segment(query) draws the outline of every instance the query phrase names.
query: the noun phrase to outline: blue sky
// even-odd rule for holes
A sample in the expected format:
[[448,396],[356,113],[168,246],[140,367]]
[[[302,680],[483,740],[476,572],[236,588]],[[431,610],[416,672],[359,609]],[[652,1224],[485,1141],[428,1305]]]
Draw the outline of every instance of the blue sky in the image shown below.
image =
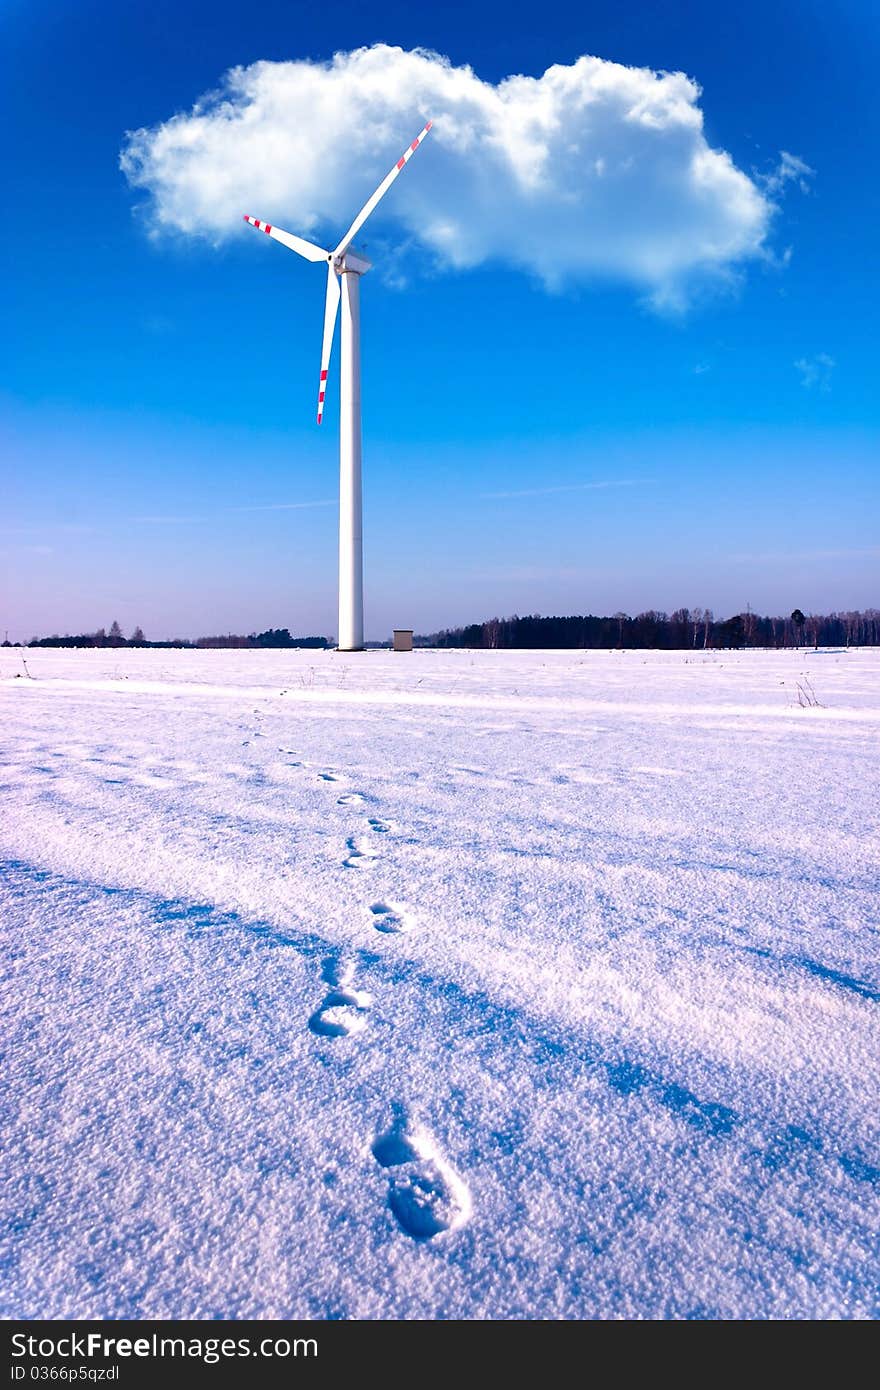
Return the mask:
[[[0,94],[12,204],[2,224],[7,280],[0,425],[6,480],[2,518],[2,626],[13,638],[120,623],[158,637],[285,625],[298,632],[335,633],[337,444],[334,388],[322,429],[312,424],[324,276],[240,223],[221,244],[180,235],[149,236],[150,194],[130,187],[117,164],[127,131],[161,124],[216,86],[229,68],[262,60],[330,60],[335,50],[379,43],[434,49],[490,85],[592,54],[615,63],[686,73],[700,84],[706,139],[760,186],[786,149],[815,172],[782,188],[765,244],[770,254],[734,265],[730,284],[695,287],[679,307],[655,307],[644,287],[613,274],[565,275],[549,289],[538,273],[491,259],[452,269],[395,229],[393,207],[373,235],[377,270],[363,280],[366,586],[367,636],[384,637],[394,625],[425,631],[506,612],[610,612],[704,604],[718,613],[861,607],[878,604],[877,489],[878,190],[870,159],[880,131],[872,85],[880,52],[880,15],[872,3],[679,4],[584,3],[547,12],[503,4],[308,6],[271,0],[254,7],[191,0],[142,8],[95,0],[11,0],[0,15]],[[444,154],[440,138],[421,149],[388,199],[430,198]],[[280,221],[273,206],[240,209]]]

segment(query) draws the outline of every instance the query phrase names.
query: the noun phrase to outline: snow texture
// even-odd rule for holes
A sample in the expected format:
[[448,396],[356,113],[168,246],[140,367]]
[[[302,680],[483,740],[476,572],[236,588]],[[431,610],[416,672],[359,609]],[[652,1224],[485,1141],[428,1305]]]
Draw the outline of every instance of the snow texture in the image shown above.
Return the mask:
[[[880,651],[651,653],[44,651],[0,654],[2,719],[3,1139],[5,1159],[0,1216],[0,1314],[33,1317],[596,1318],[866,1318],[878,1315],[878,804]],[[799,703],[805,677],[820,704]]]

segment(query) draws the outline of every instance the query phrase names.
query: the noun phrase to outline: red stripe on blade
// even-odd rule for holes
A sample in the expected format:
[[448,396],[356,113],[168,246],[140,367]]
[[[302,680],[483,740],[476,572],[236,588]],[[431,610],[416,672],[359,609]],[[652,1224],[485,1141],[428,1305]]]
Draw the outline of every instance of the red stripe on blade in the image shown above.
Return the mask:
[[322,370],[320,374],[320,379],[322,382],[327,379],[328,372],[327,370]]
[[265,234],[271,234],[272,230],[272,224],[267,224],[264,228]]
[[399,171],[404,165],[405,163],[405,157],[401,157],[396,166]]

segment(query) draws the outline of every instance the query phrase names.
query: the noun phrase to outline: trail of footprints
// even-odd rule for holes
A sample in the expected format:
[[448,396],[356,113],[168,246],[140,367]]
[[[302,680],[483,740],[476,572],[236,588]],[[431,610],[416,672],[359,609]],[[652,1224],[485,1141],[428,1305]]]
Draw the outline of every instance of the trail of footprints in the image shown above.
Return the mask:
[[[415,1241],[424,1242],[460,1228],[469,1220],[472,1208],[468,1186],[443,1156],[431,1134],[412,1119],[402,1105],[394,1104],[391,1128],[375,1137],[370,1152],[388,1177],[388,1207],[402,1230]],[[324,960],[321,979],[328,988],[324,998],[309,1020],[309,1030],[325,1039],[339,1039],[353,1036],[366,1029],[372,1004],[371,995],[355,987],[355,963],[344,958]],[[394,825],[372,815],[366,819],[367,833],[348,837],[343,867],[360,870],[369,868],[380,855],[374,837],[391,833]],[[412,914],[394,902],[374,901],[369,907],[371,925],[382,935],[396,935],[412,930]],[[336,804],[353,809],[362,806],[370,799],[358,792],[348,792],[339,797]],[[319,780],[330,783],[341,780],[333,773],[320,773]]]
[[[388,1206],[401,1229],[414,1240],[422,1243],[463,1226],[471,1215],[471,1198],[466,1184],[443,1156],[433,1137],[398,1103],[393,1106],[391,1128],[375,1137],[370,1149],[375,1160],[388,1177]],[[336,1040],[356,1036],[367,1028],[373,998],[355,985],[356,964],[349,959],[331,957],[324,961],[320,978],[327,991],[308,1021],[310,1032],[326,1040]],[[395,825],[375,815],[366,817],[364,832],[347,837],[344,868],[363,871],[370,868],[380,857],[378,837],[392,834]],[[399,935],[413,929],[412,914],[399,904],[378,900],[369,905],[370,923],[382,935]],[[358,791],[347,791],[336,798],[339,806],[353,809],[364,807],[373,799]],[[335,770],[317,772],[318,781],[331,787],[345,781]],[[306,771],[313,765],[298,759],[287,764]],[[279,747],[278,751],[293,759],[296,749]]]

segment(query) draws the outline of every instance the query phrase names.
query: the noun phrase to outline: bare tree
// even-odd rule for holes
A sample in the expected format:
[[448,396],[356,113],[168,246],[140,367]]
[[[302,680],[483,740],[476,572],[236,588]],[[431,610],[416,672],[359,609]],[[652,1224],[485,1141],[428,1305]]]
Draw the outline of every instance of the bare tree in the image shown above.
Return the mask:
[[756,631],[756,621],[755,614],[752,612],[750,604],[747,604],[746,612],[743,616],[743,628],[745,644],[747,647],[753,645]]

